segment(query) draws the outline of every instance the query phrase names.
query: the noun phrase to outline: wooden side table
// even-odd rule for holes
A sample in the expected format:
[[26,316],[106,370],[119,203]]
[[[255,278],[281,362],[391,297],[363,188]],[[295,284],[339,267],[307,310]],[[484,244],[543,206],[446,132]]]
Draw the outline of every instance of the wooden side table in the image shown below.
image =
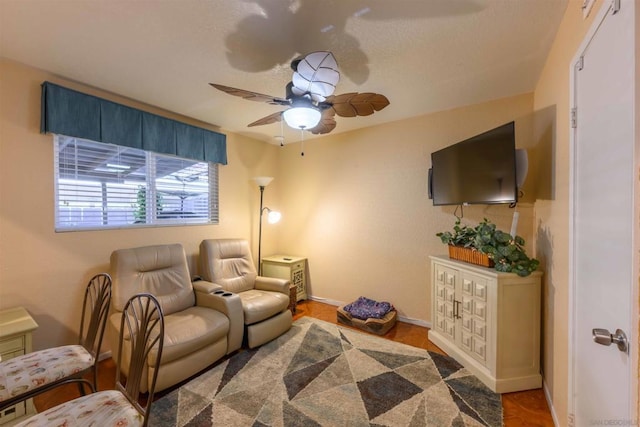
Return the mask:
[[307,281],[306,274],[306,258],[286,255],[275,255],[262,258],[262,275],[268,277],[275,277],[290,280],[291,284],[296,286],[297,290],[296,302],[307,298],[307,294],[306,285]]
[[[5,360],[32,352],[32,332],[39,326],[24,308],[18,307],[0,311],[0,360]],[[0,424],[13,423],[22,417],[36,413],[32,399],[28,399],[4,410],[0,412]]]

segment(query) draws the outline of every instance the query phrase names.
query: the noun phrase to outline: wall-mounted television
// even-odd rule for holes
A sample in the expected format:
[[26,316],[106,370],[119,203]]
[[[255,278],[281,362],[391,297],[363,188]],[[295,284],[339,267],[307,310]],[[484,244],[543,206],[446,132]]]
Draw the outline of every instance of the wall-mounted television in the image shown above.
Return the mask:
[[429,196],[433,201],[433,205],[455,205],[516,203],[518,195],[516,172],[515,128],[514,121],[506,124],[432,153],[431,158],[432,165],[429,174]]

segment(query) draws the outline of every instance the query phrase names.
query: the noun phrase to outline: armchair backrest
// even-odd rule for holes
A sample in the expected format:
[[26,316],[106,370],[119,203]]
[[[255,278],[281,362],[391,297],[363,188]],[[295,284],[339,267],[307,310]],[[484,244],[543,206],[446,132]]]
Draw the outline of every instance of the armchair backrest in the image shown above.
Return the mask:
[[148,293],[154,296],[159,302],[165,315],[180,311],[195,305],[195,297],[189,271],[185,252],[181,244],[169,244],[116,250],[111,254],[112,298],[112,307],[119,312],[122,312],[127,301],[136,294]]
[[202,241],[200,247],[200,272],[205,280],[218,284],[228,291],[236,293],[252,289],[254,288],[257,275],[253,262],[248,242],[242,239],[208,239]]

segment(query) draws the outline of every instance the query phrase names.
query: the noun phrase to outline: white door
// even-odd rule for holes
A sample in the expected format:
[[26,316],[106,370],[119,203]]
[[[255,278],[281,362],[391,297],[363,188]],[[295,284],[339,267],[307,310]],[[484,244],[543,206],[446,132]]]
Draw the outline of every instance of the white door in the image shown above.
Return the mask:
[[[633,370],[629,351],[620,351],[615,342],[608,346],[595,343],[592,330],[597,328],[606,329],[614,334],[617,329],[624,331],[631,340],[631,347],[636,345],[631,324],[634,292],[634,209],[634,69],[634,0],[624,0],[604,5],[610,10],[595,17],[594,25],[580,51],[583,60],[577,60],[573,73],[573,97],[576,116],[576,126],[573,137],[572,202],[572,300],[571,399],[575,426],[603,425],[629,425],[635,417],[635,407],[631,398],[636,383],[632,378]],[[606,343],[611,336],[600,331],[601,340]]]

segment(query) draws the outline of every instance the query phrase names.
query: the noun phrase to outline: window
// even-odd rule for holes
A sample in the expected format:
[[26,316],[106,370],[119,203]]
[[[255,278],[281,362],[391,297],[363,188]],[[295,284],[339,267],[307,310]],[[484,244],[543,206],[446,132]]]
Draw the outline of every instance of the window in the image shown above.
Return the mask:
[[126,147],[59,135],[54,135],[55,179],[55,223],[56,231],[129,227],[218,223],[218,164],[186,159]]

